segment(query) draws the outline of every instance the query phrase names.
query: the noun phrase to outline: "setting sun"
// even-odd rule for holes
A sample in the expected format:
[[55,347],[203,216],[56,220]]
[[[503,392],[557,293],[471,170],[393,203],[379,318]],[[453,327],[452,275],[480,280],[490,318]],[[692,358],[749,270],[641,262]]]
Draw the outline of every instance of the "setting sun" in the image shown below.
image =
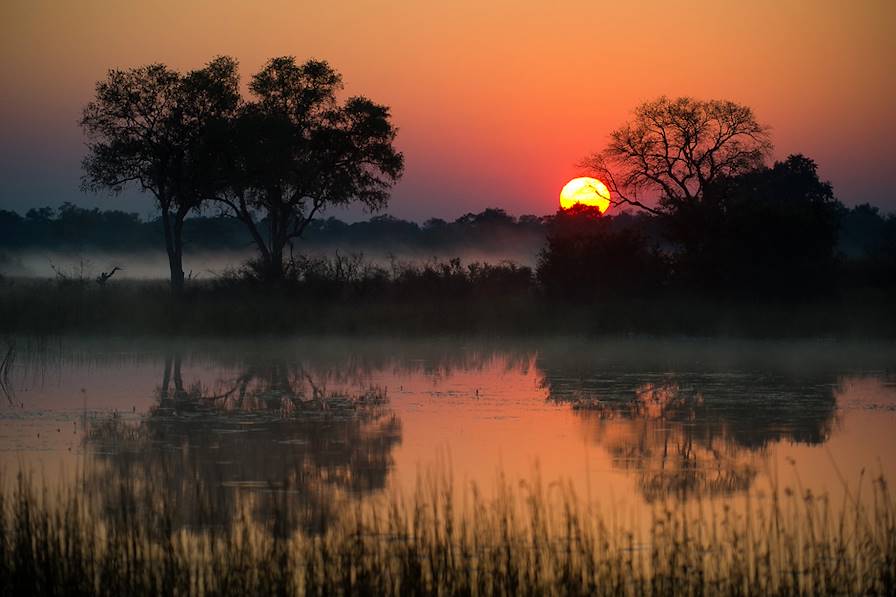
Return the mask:
[[610,202],[610,193],[605,184],[595,178],[585,177],[581,177],[570,180],[563,188],[560,193],[560,206],[564,209],[568,209],[578,203],[583,205],[597,207],[602,214],[609,208]]

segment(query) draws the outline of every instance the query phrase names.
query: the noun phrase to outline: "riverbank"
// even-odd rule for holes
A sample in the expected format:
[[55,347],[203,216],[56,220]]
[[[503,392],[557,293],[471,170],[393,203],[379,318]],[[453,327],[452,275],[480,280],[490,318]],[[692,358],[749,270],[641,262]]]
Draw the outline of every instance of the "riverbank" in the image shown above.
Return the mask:
[[165,281],[116,281],[103,286],[93,283],[61,283],[57,281],[8,278],[0,282],[0,334],[52,334],[56,333],[218,335],[321,333],[418,335],[422,334],[533,335],[558,334],[606,335],[613,334],[684,335],[749,337],[839,337],[896,338],[896,315],[886,293],[869,291],[796,302],[769,299],[717,299],[673,293],[633,298],[609,298],[585,304],[555,301],[540,295],[534,287],[516,283],[477,285],[476,281],[436,280],[432,283],[363,285],[347,283],[336,286],[267,288],[252,284],[192,282],[181,297],[172,296]]

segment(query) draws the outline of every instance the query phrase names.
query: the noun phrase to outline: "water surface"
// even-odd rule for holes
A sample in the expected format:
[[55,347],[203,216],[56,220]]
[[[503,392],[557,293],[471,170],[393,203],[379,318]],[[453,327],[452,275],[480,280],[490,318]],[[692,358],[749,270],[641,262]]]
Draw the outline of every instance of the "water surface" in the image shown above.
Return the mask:
[[[51,485],[66,486],[79,477],[100,495],[117,480],[132,479],[152,498],[175,498],[180,506],[181,525],[228,526],[242,499],[251,500],[253,515],[263,520],[275,505],[290,501],[296,527],[323,529],[355,501],[413,489],[425,471],[450,469],[457,489],[474,484],[489,493],[499,474],[512,482],[539,476],[546,481],[568,480],[579,496],[622,518],[645,516],[658,502],[695,503],[765,496],[775,485],[842,498],[844,481],[855,485],[864,474],[894,477],[896,445],[896,359],[891,345],[826,341],[748,342],[697,339],[511,340],[299,338],[290,340],[67,339],[52,342],[18,339],[9,395],[0,410],[0,465],[7,474],[25,468]],[[212,503],[217,519],[209,521],[199,505]]]

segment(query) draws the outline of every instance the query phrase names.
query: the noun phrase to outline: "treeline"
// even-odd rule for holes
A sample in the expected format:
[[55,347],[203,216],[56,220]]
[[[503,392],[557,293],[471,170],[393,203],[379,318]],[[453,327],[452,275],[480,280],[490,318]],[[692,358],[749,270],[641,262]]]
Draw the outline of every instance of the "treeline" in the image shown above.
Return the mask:
[[[334,217],[312,220],[304,231],[300,248],[336,246],[348,252],[378,250],[383,252],[415,249],[447,252],[529,250],[533,253],[541,246],[550,216],[542,217],[533,215],[513,216],[502,209],[489,208],[479,213],[468,213],[452,221],[433,218],[421,224],[387,215],[378,215],[364,221],[348,223]],[[86,209],[70,203],[63,203],[59,208],[45,207],[30,209],[23,216],[13,211],[0,210],[0,249],[11,251],[33,249],[77,250],[92,249],[121,252],[139,252],[159,249],[165,245],[161,218],[145,219],[135,213],[113,210]],[[244,223],[231,217],[216,215],[199,215],[185,219],[183,233],[186,251],[240,250],[251,246],[253,241]],[[256,224],[262,235],[270,227],[265,219]]]
[[[516,217],[499,208],[488,208],[478,213],[468,213],[452,221],[432,217],[421,224],[387,215],[378,215],[367,220],[349,223],[334,217],[310,221],[303,237],[302,246],[339,246],[351,253],[369,250],[395,251],[402,248],[415,249],[504,251],[541,246],[556,216],[523,215]],[[163,242],[161,218],[146,219],[135,213],[116,210],[87,209],[67,202],[56,208],[47,206],[28,210],[24,215],[8,210],[0,210],[0,249],[11,251],[34,249],[67,250],[95,249],[122,252],[139,252],[159,249]],[[862,204],[849,208],[837,202],[832,215],[836,222],[836,253],[841,260],[855,262],[881,257],[891,251],[896,227],[896,214],[888,214],[869,204]],[[243,223],[230,217],[217,215],[199,215],[185,219],[184,240],[188,251],[219,250],[241,250],[251,245],[251,238]],[[652,214],[622,212],[602,217],[603,225],[617,231],[638,230],[638,236],[660,248],[672,249],[677,239],[664,228],[672,223]],[[756,237],[766,237],[769,226],[782,227],[777,222],[766,221],[756,227]],[[789,233],[784,225],[781,234],[786,238]],[[264,231],[267,223],[262,221],[257,225]]]

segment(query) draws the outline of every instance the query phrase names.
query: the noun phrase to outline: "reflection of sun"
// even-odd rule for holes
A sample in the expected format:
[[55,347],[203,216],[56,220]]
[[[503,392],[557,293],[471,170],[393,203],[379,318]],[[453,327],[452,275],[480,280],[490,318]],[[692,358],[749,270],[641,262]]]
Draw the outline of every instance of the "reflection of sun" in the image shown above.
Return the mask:
[[562,189],[560,195],[560,206],[564,209],[568,209],[577,204],[596,207],[603,213],[607,210],[610,204],[610,193],[605,184],[595,178],[585,177],[581,177],[570,180]]

